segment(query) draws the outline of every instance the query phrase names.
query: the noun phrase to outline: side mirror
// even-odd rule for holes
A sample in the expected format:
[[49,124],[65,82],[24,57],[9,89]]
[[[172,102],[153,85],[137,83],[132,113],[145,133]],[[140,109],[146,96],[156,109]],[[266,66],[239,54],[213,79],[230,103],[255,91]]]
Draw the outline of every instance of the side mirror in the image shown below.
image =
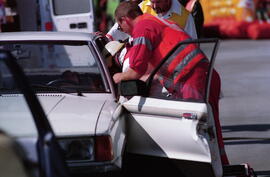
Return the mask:
[[142,96],[146,96],[148,92],[145,81],[139,80],[128,80],[126,81],[121,81],[118,88],[119,90],[120,95],[125,96],[136,96],[134,95]]

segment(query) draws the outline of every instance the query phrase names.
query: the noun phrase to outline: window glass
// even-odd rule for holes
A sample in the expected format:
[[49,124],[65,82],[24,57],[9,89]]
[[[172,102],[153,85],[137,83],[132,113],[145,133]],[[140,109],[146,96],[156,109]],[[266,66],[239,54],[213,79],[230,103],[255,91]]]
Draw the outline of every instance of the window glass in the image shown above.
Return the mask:
[[[105,78],[101,73],[100,64],[98,64],[97,59],[90,49],[88,45],[82,45],[42,44],[37,43],[33,44],[16,43],[4,45],[2,47],[9,50],[17,60],[18,63],[20,64],[29,80],[31,85],[35,92],[40,93],[98,93],[109,92],[105,87]],[[1,93],[16,93],[17,89],[16,84],[11,79],[9,75],[3,74],[1,69],[2,79]]]
[[86,13],[90,12],[90,1],[88,0],[53,0],[54,11],[55,15],[64,15],[75,14]]
[[[199,102],[204,102],[206,98],[206,90],[208,78],[208,74],[210,67],[210,62],[211,56],[213,52],[214,47],[214,43],[204,43],[194,48],[194,44],[184,44],[178,47],[166,61],[158,70],[154,76],[153,80],[151,84],[150,97],[172,100],[186,101]],[[193,62],[199,55],[203,56],[201,61],[194,64]]]

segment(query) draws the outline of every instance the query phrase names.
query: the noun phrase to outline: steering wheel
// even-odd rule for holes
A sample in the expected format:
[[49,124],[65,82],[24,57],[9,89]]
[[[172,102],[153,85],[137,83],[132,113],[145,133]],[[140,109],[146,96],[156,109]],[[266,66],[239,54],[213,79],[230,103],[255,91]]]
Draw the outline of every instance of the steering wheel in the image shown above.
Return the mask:
[[78,83],[74,82],[76,81],[61,79],[58,79],[51,81],[46,84],[48,86],[61,86],[66,84],[71,85],[78,85]]

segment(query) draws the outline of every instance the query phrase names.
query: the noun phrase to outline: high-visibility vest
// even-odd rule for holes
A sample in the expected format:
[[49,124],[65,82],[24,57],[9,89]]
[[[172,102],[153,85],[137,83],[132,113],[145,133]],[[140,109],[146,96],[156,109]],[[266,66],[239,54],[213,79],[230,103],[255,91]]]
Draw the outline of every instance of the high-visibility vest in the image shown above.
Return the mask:
[[[188,12],[182,5],[181,8],[181,15],[176,13],[172,13],[170,17],[167,19],[172,21],[174,22],[182,28],[184,29],[186,25],[188,17],[190,13],[191,12]],[[147,13],[152,15],[157,16],[157,13],[153,10],[151,6],[147,5],[150,1],[151,0],[144,0],[144,1],[140,3],[140,7],[143,13]]]
[[[159,75],[159,79],[162,85],[164,86],[171,92],[175,91],[175,87],[179,81],[185,77],[199,62],[205,61],[206,57],[198,47],[196,44],[186,44],[178,48],[175,52],[163,65]],[[185,32],[174,23],[170,21],[160,18],[151,15],[145,14],[140,17],[139,21],[140,20],[146,20],[144,19],[152,20],[162,25],[166,26],[163,31],[162,37],[163,39],[158,46],[154,49],[152,58],[154,58],[149,62],[154,61],[153,66],[157,65],[156,60],[161,60],[157,62],[159,63],[180,41],[183,41],[191,39]]]

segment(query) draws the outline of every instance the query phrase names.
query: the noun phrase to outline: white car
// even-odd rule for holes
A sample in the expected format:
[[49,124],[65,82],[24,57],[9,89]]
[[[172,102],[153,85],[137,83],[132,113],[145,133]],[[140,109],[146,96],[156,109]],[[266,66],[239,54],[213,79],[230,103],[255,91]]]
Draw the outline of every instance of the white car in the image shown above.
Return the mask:
[[[17,32],[13,33],[0,33],[0,48],[11,52],[23,69],[45,112],[50,122],[60,144],[65,153],[65,157],[71,172],[75,173],[87,172],[100,173],[120,170],[122,166],[122,156],[125,149],[126,139],[125,124],[126,112],[118,101],[113,83],[102,54],[103,41],[98,37],[89,33],[27,32]],[[12,124],[26,117],[29,113],[25,111],[23,104],[23,95],[19,93],[15,83],[10,79],[11,75],[5,74],[1,68],[0,87],[1,92],[0,101],[0,127],[17,126],[17,132],[10,134],[25,142],[28,137],[34,136],[33,128],[26,121],[16,125]],[[28,157],[35,163],[37,158],[33,150],[28,149]]]
[[[105,43],[102,37],[86,33],[50,32],[22,32],[18,33],[0,33],[0,48],[10,50],[23,68],[33,88],[47,115],[60,144],[65,153],[68,165],[72,173],[87,172],[108,172],[122,169],[124,152],[137,155],[151,156],[161,158],[172,159],[182,171],[186,171],[185,176],[197,176],[202,173],[208,176],[222,177],[223,173],[212,111],[207,99],[210,80],[206,83],[206,89],[205,97],[199,100],[174,99],[170,94],[162,91],[160,96],[151,94],[150,89],[154,87],[157,75],[165,62],[153,70],[147,82],[137,81],[121,82],[119,92],[113,83],[111,75],[112,71],[107,66],[106,58],[108,53],[104,48]],[[0,105],[7,105],[0,107],[0,115],[9,115],[5,119],[0,116],[0,124],[21,119],[25,114],[21,109],[21,95],[17,92],[16,85],[10,81],[9,75],[0,74]],[[217,46],[217,40],[206,40],[199,46],[212,62],[206,77],[210,78],[216,52]],[[22,123],[18,128],[18,132],[15,136],[19,138],[31,136],[31,129]],[[180,43],[167,59],[167,64],[178,49],[193,41]]]

